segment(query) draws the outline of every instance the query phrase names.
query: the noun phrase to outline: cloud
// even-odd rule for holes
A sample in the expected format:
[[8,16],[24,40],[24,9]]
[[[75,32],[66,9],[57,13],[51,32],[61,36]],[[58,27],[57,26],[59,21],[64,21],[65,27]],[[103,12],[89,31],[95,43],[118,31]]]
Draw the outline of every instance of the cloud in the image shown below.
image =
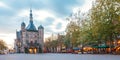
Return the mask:
[[31,5],[33,9],[38,10],[48,10],[53,13],[60,17],[63,17],[70,14],[71,12],[72,14],[72,11],[73,7],[80,6],[84,4],[84,0],[78,0],[80,1],[76,0],[15,0],[9,1],[5,0],[4,2],[10,6],[15,10],[18,11],[22,9],[26,9],[30,8]]
[[55,19],[51,17],[47,17],[43,22],[42,24],[45,26],[48,26],[53,24],[55,20]]
[[49,17],[54,18],[55,17],[52,12],[51,14],[49,11],[43,10],[37,10],[33,13],[35,13],[35,19],[38,20],[44,20]]
[[61,0],[55,0],[53,1],[55,2],[51,1],[51,6],[49,7],[53,10],[51,11],[55,11],[54,14],[55,12],[57,16],[62,17],[63,17],[70,14],[71,12],[72,14],[72,8],[76,6],[81,6],[83,4],[84,0],[79,0],[79,2],[76,0],[63,0],[65,1]]
[[0,16],[1,20],[0,21],[0,33],[14,33],[16,31],[17,27],[19,27],[18,23],[19,23],[18,19],[12,18],[13,17]]
[[[55,17],[52,12],[51,14],[50,12],[46,10],[42,10],[32,9],[33,11],[32,10],[33,14],[33,19],[36,20],[41,21],[39,20],[43,21],[47,18],[49,17],[54,18]],[[25,9],[21,10],[18,14],[15,14],[19,17],[29,17],[30,11],[29,13],[29,9]]]
[[85,1],[84,5],[80,8],[82,12],[86,12],[90,9],[92,8],[92,2],[96,0],[88,0],[90,1],[86,0]]
[[[68,22],[64,19],[58,18],[56,18],[53,24],[53,25],[50,26],[53,32],[55,33],[59,33],[64,32],[65,29]],[[62,24],[60,26],[57,24]],[[57,27],[57,28],[56,29],[56,27]],[[59,28],[59,29],[58,30],[58,28]]]
[[0,1],[0,16],[5,16],[3,15],[7,16],[11,16],[13,13],[12,8],[3,2]]
[[14,46],[14,39],[16,35],[14,34],[10,34],[6,33],[8,34],[2,33],[4,34],[0,34],[0,39],[5,41],[8,46],[8,48],[13,48]]
[[56,26],[56,29],[61,29],[62,25],[62,23],[58,23]]
[[83,5],[74,7],[73,9],[73,13],[77,12],[79,10],[83,13],[88,12],[88,10],[92,8],[92,2],[96,0],[85,0],[85,3]]
[[53,34],[49,32],[45,32],[44,37],[44,39],[49,37]]
[[9,6],[2,2],[0,2],[0,7],[5,8],[11,8]]

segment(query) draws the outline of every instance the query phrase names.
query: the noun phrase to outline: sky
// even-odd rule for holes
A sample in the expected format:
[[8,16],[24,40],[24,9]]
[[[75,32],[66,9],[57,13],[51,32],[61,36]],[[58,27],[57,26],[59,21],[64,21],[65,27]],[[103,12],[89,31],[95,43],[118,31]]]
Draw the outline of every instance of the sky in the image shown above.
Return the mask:
[[24,22],[25,22],[27,26],[29,22],[29,15],[30,11],[29,13],[30,8],[32,8],[33,14],[33,18],[34,24],[36,27],[36,28],[40,25],[42,25],[44,27],[44,31],[45,35],[44,33],[45,38],[49,37],[52,34],[64,33],[65,31],[66,26],[68,22],[66,19],[69,15],[78,11],[79,10],[81,10],[81,12],[86,12],[91,8],[92,4],[92,1],[94,0],[0,0],[0,39],[4,40],[9,47],[13,47],[15,38],[16,38],[16,30],[19,31],[20,29],[21,23]]

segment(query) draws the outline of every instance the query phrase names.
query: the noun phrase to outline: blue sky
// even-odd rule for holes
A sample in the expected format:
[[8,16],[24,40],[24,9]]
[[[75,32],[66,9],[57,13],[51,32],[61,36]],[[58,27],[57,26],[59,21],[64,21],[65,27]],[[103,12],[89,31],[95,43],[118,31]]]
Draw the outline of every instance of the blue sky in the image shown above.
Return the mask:
[[20,30],[20,26],[23,21],[28,25],[29,21],[29,13],[30,7],[32,7],[33,13],[33,17],[34,23],[36,27],[36,29],[39,25],[43,25],[45,29],[45,38],[50,36],[53,32],[53,34],[62,33],[65,31],[66,26],[68,22],[65,20],[70,14],[75,12],[79,9],[83,12],[84,12],[88,11],[91,7],[91,1],[93,0],[0,0],[0,39],[4,40],[9,46],[13,46],[14,40],[16,37],[16,29],[19,30]]

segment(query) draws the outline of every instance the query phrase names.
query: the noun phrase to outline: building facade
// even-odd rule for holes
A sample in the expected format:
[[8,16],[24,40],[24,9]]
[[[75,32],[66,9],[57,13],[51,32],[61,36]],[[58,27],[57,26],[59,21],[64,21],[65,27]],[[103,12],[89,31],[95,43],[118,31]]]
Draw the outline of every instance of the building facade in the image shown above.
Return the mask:
[[30,18],[28,26],[26,28],[26,25],[23,21],[21,24],[21,30],[20,31],[16,31],[15,47],[15,51],[19,53],[41,53],[43,51],[44,43],[44,28],[41,24],[38,28],[37,30],[33,22],[32,10],[30,8]]

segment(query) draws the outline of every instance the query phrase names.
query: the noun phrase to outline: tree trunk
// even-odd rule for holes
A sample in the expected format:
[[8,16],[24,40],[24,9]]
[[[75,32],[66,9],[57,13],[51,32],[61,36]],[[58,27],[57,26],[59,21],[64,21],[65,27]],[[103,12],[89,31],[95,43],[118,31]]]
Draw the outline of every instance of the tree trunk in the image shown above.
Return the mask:
[[110,40],[110,44],[109,49],[110,47],[110,54],[112,54],[112,35],[111,33]]
[[84,54],[84,49],[83,51],[84,46],[82,46],[81,49],[81,54]]

